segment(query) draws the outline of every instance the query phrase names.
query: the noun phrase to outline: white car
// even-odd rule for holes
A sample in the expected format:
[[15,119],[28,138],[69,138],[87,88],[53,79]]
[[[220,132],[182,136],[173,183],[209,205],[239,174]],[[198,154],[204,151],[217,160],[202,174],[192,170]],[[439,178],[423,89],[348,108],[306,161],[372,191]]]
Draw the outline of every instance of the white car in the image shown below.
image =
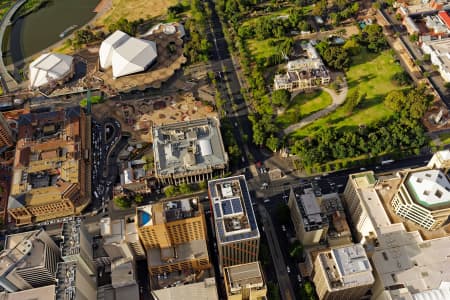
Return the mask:
[[287,273],[290,274],[290,269],[288,265],[287,268]]
[[269,203],[270,201],[270,199],[264,199],[263,203],[264,202],[265,203]]
[[297,275],[297,279],[300,284],[302,281],[302,279],[300,275]]

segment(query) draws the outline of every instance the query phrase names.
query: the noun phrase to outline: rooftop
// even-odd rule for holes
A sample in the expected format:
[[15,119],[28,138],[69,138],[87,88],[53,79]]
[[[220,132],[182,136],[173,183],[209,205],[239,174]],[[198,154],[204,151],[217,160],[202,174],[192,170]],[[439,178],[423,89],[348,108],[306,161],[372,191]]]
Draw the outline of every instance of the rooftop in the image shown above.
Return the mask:
[[320,253],[318,258],[319,258],[325,271],[330,289],[344,289],[357,286],[369,285],[374,283],[374,278],[372,274],[372,268],[368,259],[365,251],[361,244],[355,244],[353,245],[339,248],[335,248],[330,251]]
[[1,293],[0,291],[0,300],[54,300],[55,298],[55,286],[53,285],[48,285],[50,286],[45,286],[12,293],[5,293],[7,292]]
[[174,247],[168,248],[155,248],[147,249],[147,261],[149,266],[154,267],[163,266],[167,264],[172,264],[185,261],[204,259],[208,259],[208,252],[207,245],[205,240],[193,240],[186,243],[181,244]]
[[155,161],[156,175],[163,176],[171,174],[197,172],[206,169],[217,168],[224,169],[228,162],[228,156],[224,149],[218,119],[205,119],[175,123],[166,125],[157,126],[153,128],[153,146]]
[[189,198],[185,199],[175,200],[159,202],[154,204],[137,207],[138,227],[147,226],[166,223],[198,216],[200,212],[200,207],[198,203],[198,198]]
[[431,48],[433,52],[435,52],[438,59],[442,62],[440,67],[444,69],[446,70],[444,71],[450,72],[450,58],[449,56],[450,38],[442,38],[444,39],[440,39],[428,41],[424,41],[423,44]]
[[323,214],[319,205],[318,200],[315,195],[313,191],[310,189],[303,194],[297,197],[297,201],[302,217],[304,227],[306,231],[311,231],[320,229],[324,226],[328,225],[328,221],[327,216]]
[[61,256],[63,257],[80,254],[80,245],[82,237],[81,234],[81,219],[77,217],[77,219],[63,223],[62,243],[60,245],[61,252]]
[[208,181],[208,188],[210,197],[213,207],[215,226],[217,238],[220,243],[234,242],[234,241],[252,238],[259,238],[259,232],[250,196],[244,175],[231,177]]
[[41,239],[41,235],[47,235],[42,229],[7,236],[5,250],[0,252],[0,274],[4,274],[5,272],[9,272],[10,268],[13,267],[17,269],[23,269],[36,267],[44,263],[46,251],[46,243]]
[[206,278],[203,282],[194,283],[185,285],[181,285],[169,288],[166,288],[158,290],[153,290],[152,294],[156,300],[177,300],[181,299],[186,300],[218,300],[216,284],[214,277],[210,278]]
[[406,185],[414,201],[428,208],[433,208],[447,206],[450,204],[450,182],[448,178],[441,170],[435,169],[431,170],[428,170],[416,172],[412,172],[406,180]]
[[240,294],[243,287],[246,288],[260,289],[265,287],[265,283],[259,262],[251,262],[251,263],[232,266],[224,268],[224,274],[226,285],[227,295]]
[[56,290],[56,300],[73,300],[77,299],[76,294],[77,287],[76,286],[76,279],[78,268],[77,262],[64,262],[62,263],[58,263],[58,267],[56,275],[58,284]]

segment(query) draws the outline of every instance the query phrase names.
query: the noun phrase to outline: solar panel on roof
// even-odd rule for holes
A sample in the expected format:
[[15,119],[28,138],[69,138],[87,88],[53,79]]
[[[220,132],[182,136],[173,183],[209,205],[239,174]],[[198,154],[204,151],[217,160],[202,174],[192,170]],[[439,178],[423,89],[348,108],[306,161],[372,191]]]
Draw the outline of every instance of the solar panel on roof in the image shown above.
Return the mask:
[[229,200],[223,200],[221,204],[222,206],[222,210],[224,215],[228,215],[233,213],[232,204],[231,206],[231,201]]
[[214,204],[215,208],[215,216],[216,218],[220,218],[221,216],[221,212],[219,203],[216,203]]
[[243,212],[243,208],[241,202],[239,198],[233,198],[235,199],[231,199],[233,209],[234,213],[239,213]]

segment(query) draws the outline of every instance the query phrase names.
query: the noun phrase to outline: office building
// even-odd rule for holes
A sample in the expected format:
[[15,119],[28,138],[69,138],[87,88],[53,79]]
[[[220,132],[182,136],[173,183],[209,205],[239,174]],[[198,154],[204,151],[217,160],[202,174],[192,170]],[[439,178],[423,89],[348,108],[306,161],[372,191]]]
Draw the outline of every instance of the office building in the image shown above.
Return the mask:
[[291,189],[289,196],[288,204],[291,214],[291,218],[295,228],[297,239],[305,246],[317,245],[322,240],[326,239],[328,227],[328,217],[322,212],[317,199],[312,189],[307,189],[304,194],[298,195]]
[[231,177],[208,181],[208,192],[211,203],[214,220],[214,227],[219,255],[219,261],[220,269],[230,266],[258,261],[260,239],[260,235],[252,205],[252,203],[247,184],[244,175]]
[[145,259],[145,251],[140,241],[135,224],[135,216],[128,216],[123,219],[119,219],[111,220],[111,218],[102,218],[100,222],[101,235],[103,239],[103,247],[111,260],[127,257],[128,251],[131,251],[131,255],[134,261],[135,260]]
[[79,266],[85,268],[85,271],[90,275],[94,275],[96,272],[96,268],[93,259],[93,246],[92,238],[83,225],[80,217],[63,223],[62,236],[62,243],[60,244],[61,256],[65,262],[77,262]]
[[308,43],[302,46],[304,50],[306,58],[302,58],[288,62],[287,67],[287,72],[284,74],[276,74],[274,80],[274,90],[283,89],[291,91],[310,89],[329,84],[331,80],[330,74],[316,50],[310,43]]
[[13,146],[14,145],[14,141],[13,134],[5,118],[1,112],[0,113],[0,152],[2,152],[2,149]]
[[[450,274],[450,263],[448,259],[450,255],[450,240],[447,227],[429,231],[412,221],[397,215],[391,204],[392,200],[399,192],[400,187],[405,184],[404,174],[417,173],[417,169],[402,170],[403,175],[387,175],[375,177],[372,171],[351,175],[344,194],[356,231],[360,234],[361,243],[364,243],[367,253],[373,262],[374,274],[376,281],[372,289],[372,300],[384,300],[403,299],[407,300],[438,299],[447,299],[449,290]],[[419,173],[425,169],[430,170],[438,169],[445,173],[450,164],[447,151],[440,151],[435,154],[426,167],[419,168]]]
[[319,299],[323,300],[336,299],[359,299],[365,295],[373,285],[375,280],[372,274],[372,268],[364,249],[359,243],[353,245],[337,248],[322,252],[317,256],[314,265],[314,272],[313,279]]
[[151,275],[184,270],[200,270],[209,269],[210,265],[206,242],[206,227],[203,209],[196,197],[191,199],[185,199],[161,202],[155,204],[138,207],[136,224],[138,229],[139,236],[146,250],[149,269]]
[[0,292],[0,300],[56,300],[55,288],[54,284],[46,286],[11,293],[4,292]]
[[97,285],[94,277],[89,275],[85,272],[84,268],[79,266],[76,262],[63,262],[58,264],[56,276],[57,283],[56,288],[56,300],[97,300]]
[[59,249],[44,230],[39,230],[15,234],[7,236],[5,244],[5,248],[0,254],[0,287],[9,292],[15,292],[28,289],[50,285],[55,283],[55,274],[59,257]]
[[218,300],[219,298],[217,292],[216,282],[214,277],[210,277],[212,278],[207,278],[203,281],[195,283],[187,284],[180,284],[173,287],[168,287],[163,289],[153,290],[151,291],[152,295],[155,300],[177,300],[181,299],[186,300]]
[[74,107],[59,111],[24,114],[19,117],[18,124],[18,139],[16,147],[10,197],[8,205],[8,214],[18,226],[78,214],[89,204],[91,196],[89,151],[90,147],[90,119],[80,107]]
[[154,155],[155,175],[158,180],[165,184],[173,184],[202,182],[211,179],[215,176],[223,176],[228,168],[228,156],[225,151],[220,130],[220,124],[218,119],[207,118],[158,126],[153,127],[153,147]]
[[224,275],[225,287],[228,300],[266,300],[267,288],[260,263],[258,262],[252,262],[252,263],[237,265],[224,268]]

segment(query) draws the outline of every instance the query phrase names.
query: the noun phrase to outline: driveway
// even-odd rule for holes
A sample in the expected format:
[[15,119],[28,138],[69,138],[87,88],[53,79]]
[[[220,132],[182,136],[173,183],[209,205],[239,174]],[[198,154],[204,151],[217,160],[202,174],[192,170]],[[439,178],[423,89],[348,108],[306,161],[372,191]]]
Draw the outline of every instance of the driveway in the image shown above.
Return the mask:
[[327,115],[337,109],[345,100],[348,92],[348,88],[347,83],[344,78],[343,85],[339,94],[337,94],[334,90],[324,87],[320,88],[330,94],[332,98],[332,104],[323,109],[312,114],[306,117],[299,122],[291,125],[284,129],[283,134],[287,135],[303,127],[308,125],[314,121]]

